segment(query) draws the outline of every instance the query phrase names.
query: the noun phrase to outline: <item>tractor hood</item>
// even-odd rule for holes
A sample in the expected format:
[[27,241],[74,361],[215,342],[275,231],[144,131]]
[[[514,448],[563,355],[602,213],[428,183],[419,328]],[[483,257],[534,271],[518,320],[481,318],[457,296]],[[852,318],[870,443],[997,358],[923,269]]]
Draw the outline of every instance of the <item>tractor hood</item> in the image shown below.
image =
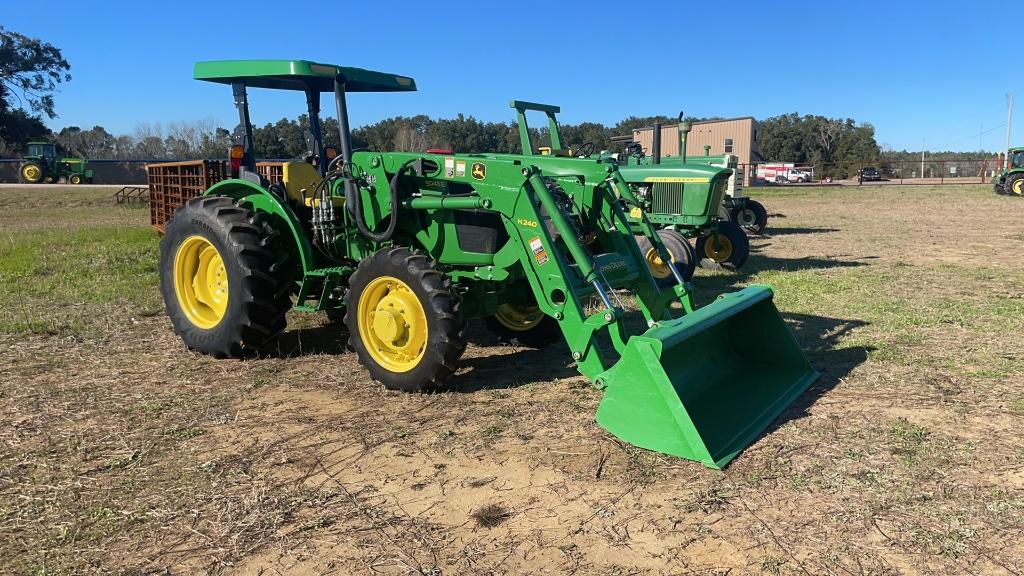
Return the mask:
[[713,179],[720,174],[728,171],[720,168],[703,165],[669,163],[671,164],[620,166],[619,171],[627,182],[631,184],[650,183],[689,183],[710,184]]

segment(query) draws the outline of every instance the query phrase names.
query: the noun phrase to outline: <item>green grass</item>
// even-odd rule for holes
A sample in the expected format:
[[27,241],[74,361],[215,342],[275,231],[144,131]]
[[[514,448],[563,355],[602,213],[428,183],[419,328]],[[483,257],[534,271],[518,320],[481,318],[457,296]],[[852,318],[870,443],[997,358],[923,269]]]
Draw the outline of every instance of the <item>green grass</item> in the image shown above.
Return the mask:
[[162,313],[162,305],[158,287],[158,239],[149,228],[102,226],[50,231],[42,235],[20,230],[0,238],[0,333],[16,334],[35,333],[70,335],[80,337],[98,337],[110,326],[124,325],[137,318]]

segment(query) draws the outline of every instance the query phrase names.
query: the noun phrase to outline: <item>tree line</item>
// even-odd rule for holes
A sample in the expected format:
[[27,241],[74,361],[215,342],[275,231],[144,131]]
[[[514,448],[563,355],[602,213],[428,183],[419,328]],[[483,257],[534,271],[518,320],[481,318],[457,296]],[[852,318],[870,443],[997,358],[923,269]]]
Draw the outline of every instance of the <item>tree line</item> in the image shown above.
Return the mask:
[[[211,120],[139,125],[132,134],[114,135],[100,125],[87,130],[71,125],[54,134],[38,133],[36,137],[50,138],[68,152],[88,159],[145,160],[224,158],[235,134]],[[460,114],[454,118],[435,119],[425,115],[392,117],[352,130],[353,148],[380,151],[420,151],[432,148],[451,149],[457,152],[483,152],[520,153],[519,131],[515,123],[489,122]],[[857,124],[851,119],[842,120],[791,114],[763,120],[760,124],[759,144],[763,157],[805,164],[875,160],[881,155],[870,124]],[[306,134],[309,129],[308,116],[302,115],[295,119],[283,118],[275,122],[254,126],[253,133],[256,157],[280,159],[301,157],[308,149]],[[564,146],[575,146],[591,141],[597,150],[617,151],[622,145],[613,141],[614,137],[632,134],[634,129],[652,126],[656,122],[671,124],[676,120],[665,116],[630,117],[609,126],[594,122],[559,125]],[[325,145],[339,147],[337,120],[329,117],[322,121]],[[534,147],[550,144],[548,130],[545,124],[529,129]],[[17,149],[18,142],[9,142],[8,149]]]

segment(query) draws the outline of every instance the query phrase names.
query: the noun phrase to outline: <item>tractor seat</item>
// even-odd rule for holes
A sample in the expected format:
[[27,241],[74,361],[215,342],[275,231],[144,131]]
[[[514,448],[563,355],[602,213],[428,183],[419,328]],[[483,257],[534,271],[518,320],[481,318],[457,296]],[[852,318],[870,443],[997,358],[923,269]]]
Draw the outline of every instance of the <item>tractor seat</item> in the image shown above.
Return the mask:
[[[297,161],[283,163],[282,172],[282,183],[289,199],[298,204],[308,207],[312,207],[314,191],[321,184],[322,179],[315,167],[306,162]],[[339,204],[344,202],[344,198],[332,198],[331,203]]]
[[282,182],[286,190],[288,198],[300,204],[305,204],[312,198],[314,190],[323,181],[316,169],[309,163],[298,161],[284,163],[282,170]]

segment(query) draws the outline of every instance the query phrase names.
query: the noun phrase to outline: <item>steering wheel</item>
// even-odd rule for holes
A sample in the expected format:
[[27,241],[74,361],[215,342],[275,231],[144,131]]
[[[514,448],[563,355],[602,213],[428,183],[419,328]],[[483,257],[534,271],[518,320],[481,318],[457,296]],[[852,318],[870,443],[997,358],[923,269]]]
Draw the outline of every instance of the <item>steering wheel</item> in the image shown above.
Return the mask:
[[596,147],[593,142],[584,142],[574,151],[573,155],[576,157],[589,157],[594,151]]

